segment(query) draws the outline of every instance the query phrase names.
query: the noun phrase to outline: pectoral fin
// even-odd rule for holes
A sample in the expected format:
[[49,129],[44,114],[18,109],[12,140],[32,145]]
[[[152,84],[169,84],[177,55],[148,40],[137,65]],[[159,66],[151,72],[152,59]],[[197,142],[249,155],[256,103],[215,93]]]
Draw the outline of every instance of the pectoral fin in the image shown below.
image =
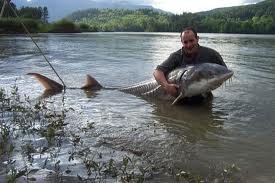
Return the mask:
[[36,79],[44,86],[45,90],[49,90],[51,91],[58,92],[63,90],[63,85],[60,84],[55,81],[48,78],[47,77],[37,73],[27,73],[27,75],[30,75],[35,76]]

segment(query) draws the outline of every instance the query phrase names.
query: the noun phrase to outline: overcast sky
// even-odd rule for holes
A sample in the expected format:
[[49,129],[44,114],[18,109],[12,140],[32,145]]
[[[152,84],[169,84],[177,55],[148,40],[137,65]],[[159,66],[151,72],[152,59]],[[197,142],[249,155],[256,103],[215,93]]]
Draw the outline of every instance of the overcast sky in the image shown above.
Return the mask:
[[[194,12],[205,11],[210,10],[215,8],[224,7],[234,6],[250,4],[259,2],[264,0],[132,0],[128,2],[135,2],[138,4],[144,4],[151,5],[156,8],[157,8],[174,13],[180,14],[183,12]],[[110,0],[114,2],[117,0]]]
[[249,4],[261,1],[262,0],[152,0],[152,5],[157,8],[158,8],[175,13],[180,14],[183,12],[196,12],[210,10],[215,8],[224,7],[235,6],[240,5]]
[[[110,2],[128,2],[132,4],[145,5],[151,5],[156,8],[157,8],[174,13],[178,14],[182,14],[184,12],[196,12],[205,11],[217,8],[224,7],[243,5],[245,5],[259,2],[264,0],[86,0],[89,1],[96,1],[101,2],[99,1]],[[26,1],[31,1],[33,0],[24,0]],[[47,0],[39,0],[41,1],[45,1]]]

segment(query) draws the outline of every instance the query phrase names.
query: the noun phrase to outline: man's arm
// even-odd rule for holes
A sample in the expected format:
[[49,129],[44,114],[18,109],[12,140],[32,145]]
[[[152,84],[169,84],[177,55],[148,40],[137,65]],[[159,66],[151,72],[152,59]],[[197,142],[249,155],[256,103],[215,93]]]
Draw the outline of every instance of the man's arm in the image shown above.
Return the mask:
[[153,74],[155,78],[155,79],[166,91],[169,95],[177,97],[177,88],[179,88],[178,85],[169,83],[166,78],[166,75],[171,71],[177,67],[179,66],[180,59],[181,57],[180,52],[181,54],[181,49],[171,54],[170,55],[164,62],[157,66]]
[[157,82],[165,89],[168,94],[173,96],[177,96],[177,89],[179,88],[178,85],[169,83],[166,78],[163,72],[163,71],[156,69],[153,74]]

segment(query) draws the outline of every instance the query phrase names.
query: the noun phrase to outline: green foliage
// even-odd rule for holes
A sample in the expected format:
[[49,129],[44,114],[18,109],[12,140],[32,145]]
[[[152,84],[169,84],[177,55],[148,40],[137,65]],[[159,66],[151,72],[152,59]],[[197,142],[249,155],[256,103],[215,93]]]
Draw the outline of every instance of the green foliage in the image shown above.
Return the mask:
[[23,18],[39,19],[43,18],[42,17],[42,9],[41,7],[35,8],[37,7],[22,7],[22,8],[18,10],[18,15]]
[[180,31],[184,27],[189,26],[193,26],[197,28],[201,32],[227,33],[256,33],[275,34],[275,0],[267,0],[254,5],[241,6],[225,8],[221,8],[205,12],[195,13],[184,13],[181,15],[172,15],[171,19],[174,26],[172,31]]
[[[25,31],[23,28],[22,23],[26,26],[29,31],[30,32],[34,33],[35,32],[47,32],[48,30],[47,22],[48,20],[48,12],[47,7],[23,7],[19,9],[18,10],[12,2],[11,5],[17,14],[20,18],[20,19],[16,18],[14,13],[11,9],[9,5],[6,5],[5,9],[4,10],[3,17],[0,18],[0,34],[3,33],[9,33],[7,34],[14,33],[25,33]],[[4,1],[0,1],[0,7],[2,7]]]
[[[19,9],[17,9],[15,4],[11,2],[10,3],[12,7],[18,15],[20,17],[24,19],[31,19],[40,20],[47,24],[49,16],[48,14],[48,10],[47,7],[23,7]],[[3,15],[3,17],[15,17],[15,15],[13,11],[11,10],[10,6],[6,4]],[[3,5],[3,1],[0,1],[0,10],[1,10]]]
[[[162,13],[149,9],[128,10],[126,9],[90,9],[76,12],[68,16],[67,20],[63,20],[56,22],[51,25],[47,24],[49,16],[47,7],[39,7],[35,8],[31,7],[23,7],[17,11],[15,4],[11,4],[20,16],[23,17],[22,21],[27,24],[31,32],[45,32],[68,33],[79,32],[116,31],[120,32],[124,31],[137,32],[180,32],[183,27],[192,26],[196,28],[200,32],[225,33],[250,33],[275,34],[275,0],[267,0],[253,5],[241,6],[215,9],[207,12],[191,13],[183,13],[180,15],[174,15]],[[4,17],[9,17],[0,20],[0,33],[23,33],[19,20],[11,19],[14,15],[7,5],[4,13]],[[0,6],[2,2],[0,1]]]
[[80,23],[79,26],[81,32],[97,32],[98,31],[98,27],[93,25],[89,25],[84,23]]
[[61,20],[56,22],[52,24],[49,30],[49,32],[56,33],[73,33],[80,32],[79,26],[78,28],[73,22],[72,22],[68,20],[64,19]]
[[[3,15],[3,17],[15,17],[15,16],[10,7],[8,4],[6,4]],[[13,9],[17,10],[16,7],[16,5],[14,3],[10,2],[10,3],[13,8]],[[0,0],[0,12],[1,10],[1,9],[3,5],[3,0]]]
[[23,7],[18,10],[16,11],[18,11],[18,15],[22,18],[27,18],[31,19],[40,20],[44,22],[45,23],[49,22],[48,21],[49,16],[47,7]]
[[[275,0],[267,0],[254,5],[241,6],[225,8],[221,8],[205,12],[193,13],[183,13],[180,15],[171,15],[163,13],[160,13],[150,9],[129,10],[123,9],[90,9],[82,11],[78,11],[68,16],[68,19],[80,24],[86,24],[91,27],[95,27],[97,31],[115,31],[156,32],[161,32],[165,31],[170,32],[177,32],[181,31],[183,27],[192,26],[196,28],[201,32],[226,33],[262,33],[275,34]],[[85,31],[90,29],[81,29]]]
[[43,7],[42,14],[42,20],[44,23],[48,23],[49,15],[47,7]]
[[25,33],[25,32],[22,25],[21,26],[21,22],[25,25],[30,32],[37,32],[39,31],[39,27],[41,23],[37,20],[31,19],[20,19],[20,20],[16,18],[1,18],[0,21],[0,34],[3,33]]
[[25,18],[39,20],[43,21],[45,23],[49,22],[48,21],[49,16],[47,7],[23,7],[18,10],[17,9],[18,13],[18,14],[21,18]]
[[[141,174],[135,171],[134,172],[136,165],[134,160],[128,156],[124,156],[120,162],[115,161],[112,159],[109,160],[103,159],[102,154],[95,151],[91,151],[88,144],[84,144],[81,138],[83,136],[75,132],[77,131],[71,131],[66,128],[67,123],[65,122],[68,112],[75,111],[71,108],[61,108],[61,110],[57,110],[53,108],[51,102],[46,100],[32,102],[27,96],[23,100],[18,91],[18,87],[14,86],[8,94],[4,89],[0,88],[0,114],[1,118],[0,129],[0,158],[2,161],[7,155],[7,163],[3,165],[0,169],[3,174],[3,168],[6,169],[5,173],[8,179],[3,181],[11,183],[18,181],[16,179],[23,176],[29,180],[28,175],[32,170],[30,169],[35,155],[42,154],[49,152],[50,158],[45,158],[44,166],[39,168],[46,168],[48,163],[53,163],[52,168],[55,173],[55,179],[49,179],[53,182],[62,182],[63,171],[60,165],[67,161],[62,158],[62,163],[59,157],[60,149],[64,142],[67,143],[71,141],[72,147],[71,154],[68,160],[69,162],[75,159],[81,160],[87,171],[87,175],[83,177],[77,175],[79,180],[85,182],[95,182],[94,180],[98,180],[97,182],[103,182],[108,177],[112,177],[112,179],[121,178],[122,182],[134,182],[131,180],[144,180],[144,172]],[[22,154],[27,162],[25,167],[21,169],[16,168],[15,160],[12,160],[15,147],[15,145],[21,146]],[[89,129],[89,131],[94,128],[94,123],[88,123],[83,129]],[[37,139],[41,139],[45,139],[48,143],[35,143]],[[17,137],[21,143],[14,143]],[[71,170],[67,169],[65,173],[70,174]],[[24,136],[32,137],[34,138],[24,138]]]
[[90,10],[80,11],[76,12],[67,17],[69,19],[80,24],[86,24],[91,27],[95,27],[99,31],[130,31],[141,32],[145,31],[150,32],[157,32],[168,31],[170,26],[169,19],[169,15],[162,13],[156,12],[150,9],[129,10],[123,9],[88,9]]

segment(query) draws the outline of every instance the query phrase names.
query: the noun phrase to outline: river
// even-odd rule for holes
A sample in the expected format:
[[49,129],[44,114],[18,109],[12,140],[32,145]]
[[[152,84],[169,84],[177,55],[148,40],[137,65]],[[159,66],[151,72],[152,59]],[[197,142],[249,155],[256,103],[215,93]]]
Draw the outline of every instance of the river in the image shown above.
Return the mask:
[[[240,168],[247,182],[275,182],[275,119],[273,115],[275,110],[275,36],[271,35],[206,34],[199,34],[201,45],[210,47],[219,51],[228,67],[234,71],[232,82],[215,90],[213,100],[204,104],[194,105],[172,106],[166,102],[150,102],[134,96],[113,90],[101,90],[89,96],[80,90],[67,90],[64,95],[60,94],[53,97],[52,101],[59,103],[64,96],[65,105],[73,108],[82,115],[73,118],[69,120],[70,126],[84,126],[87,121],[94,124],[93,132],[82,134],[83,141],[90,147],[97,151],[102,151],[105,158],[118,158],[126,153],[131,157],[131,152],[140,152],[140,158],[155,163],[157,167],[169,167],[173,169],[183,169],[187,168],[201,174],[207,172],[210,165],[235,164]],[[92,75],[104,86],[113,87],[126,86],[152,78],[152,73],[155,67],[167,58],[171,52],[175,51],[181,47],[179,34],[173,33],[82,33],[78,34],[38,34],[34,38],[67,86],[78,87],[84,85],[86,73]],[[12,36],[0,36],[0,86],[8,90],[16,83],[20,93],[28,95],[31,99],[36,100],[43,92],[43,88],[31,77],[25,74],[29,72],[38,72],[58,81],[56,76],[28,37],[20,35]],[[62,160],[67,158],[65,147],[58,157]],[[44,159],[34,158],[38,167]],[[17,155],[18,165],[23,164],[20,159]],[[60,164],[65,167],[69,165],[65,163]],[[114,150],[118,153],[108,153]]]

